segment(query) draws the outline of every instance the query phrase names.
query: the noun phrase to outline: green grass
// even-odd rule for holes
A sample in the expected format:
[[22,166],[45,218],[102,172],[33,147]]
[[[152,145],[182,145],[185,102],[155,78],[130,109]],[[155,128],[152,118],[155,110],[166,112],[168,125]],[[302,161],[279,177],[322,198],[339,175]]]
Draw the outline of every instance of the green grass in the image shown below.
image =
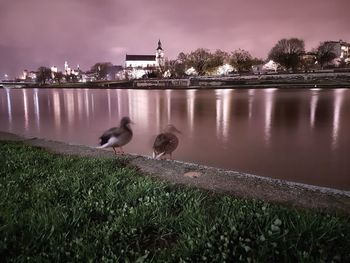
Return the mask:
[[249,201],[168,184],[152,179],[129,167],[125,161],[119,160],[69,156],[54,154],[42,149],[11,142],[0,142],[0,258],[5,261],[58,262],[77,261],[90,262],[222,262],[350,262],[350,218],[343,215],[320,213],[313,211],[303,211],[258,201]]

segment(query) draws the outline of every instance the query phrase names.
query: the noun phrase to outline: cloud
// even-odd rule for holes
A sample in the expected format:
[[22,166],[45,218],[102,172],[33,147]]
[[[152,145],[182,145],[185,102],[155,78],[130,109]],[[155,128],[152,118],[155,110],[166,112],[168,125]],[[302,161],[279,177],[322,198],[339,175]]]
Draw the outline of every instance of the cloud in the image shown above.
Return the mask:
[[349,41],[348,31],[350,2],[346,0],[327,1],[323,0],[297,0],[293,1],[279,0],[254,1],[250,0],[185,0],[172,1],[150,0],[98,0],[64,0],[58,1],[36,0],[27,1],[19,0],[12,0],[0,3],[0,57],[1,71],[7,70],[14,74],[22,71],[24,66],[34,69],[39,65],[62,65],[66,59],[72,65],[80,64],[83,69],[88,69],[95,63],[101,61],[109,61],[115,64],[124,64],[125,53],[151,54],[155,52],[157,41],[161,39],[167,56],[174,59],[181,51],[188,52],[200,47],[230,51],[240,48],[248,49],[254,56],[265,58],[269,50],[281,37],[299,37],[304,39],[308,49],[316,46],[320,41],[341,39]]

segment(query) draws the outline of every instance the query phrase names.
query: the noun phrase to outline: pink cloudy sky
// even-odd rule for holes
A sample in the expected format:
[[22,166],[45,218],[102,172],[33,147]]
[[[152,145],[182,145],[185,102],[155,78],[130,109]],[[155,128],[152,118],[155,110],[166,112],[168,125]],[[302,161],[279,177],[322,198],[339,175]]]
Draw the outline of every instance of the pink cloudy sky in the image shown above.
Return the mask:
[[296,37],[304,39],[307,50],[316,47],[320,41],[341,39],[350,42],[350,0],[205,0],[179,0],[173,1],[157,0],[0,0],[0,80],[5,73],[12,75],[20,73],[23,69],[36,70],[40,65],[50,66],[55,65],[62,69],[65,59],[74,67],[78,63],[83,70],[90,68],[95,62],[109,61],[115,64],[123,64],[126,53],[131,54],[153,54],[159,37],[168,58],[175,58],[180,51],[187,52],[203,47],[211,50],[220,49],[227,51],[243,48],[260,58],[266,58],[268,52],[277,41],[282,38]]

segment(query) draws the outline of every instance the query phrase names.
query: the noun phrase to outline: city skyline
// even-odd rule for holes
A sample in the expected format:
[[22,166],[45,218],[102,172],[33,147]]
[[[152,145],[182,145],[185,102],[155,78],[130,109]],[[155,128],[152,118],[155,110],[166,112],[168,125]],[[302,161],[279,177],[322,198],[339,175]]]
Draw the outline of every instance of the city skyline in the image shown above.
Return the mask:
[[198,48],[207,48],[213,51],[219,49],[230,51],[240,48],[248,50],[254,57],[266,58],[269,51],[280,38],[298,37],[305,41],[306,50],[316,47],[321,41],[342,39],[348,41],[348,25],[350,21],[346,13],[350,6],[348,0],[324,1],[311,0],[306,3],[299,1],[284,1],[270,0],[263,3],[259,1],[223,0],[214,2],[208,1],[189,1],[163,2],[158,0],[129,2],[124,0],[116,1],[109,0],[97,1],[50,1],[36,0],[29,2],[17,0],[0,3],[0,36],[0,73],[2,78],[5,73],[12,77],[25,69],[34,70],[43,65],[50,66],[63,64],[67,59],[71,65],[79,64],[85,71],[97,62],[109,61],[115,64],[124,64],[125,54],[155,54],[157,40],[161,38],[166,57],[173,59],[181,52],[189,52]]

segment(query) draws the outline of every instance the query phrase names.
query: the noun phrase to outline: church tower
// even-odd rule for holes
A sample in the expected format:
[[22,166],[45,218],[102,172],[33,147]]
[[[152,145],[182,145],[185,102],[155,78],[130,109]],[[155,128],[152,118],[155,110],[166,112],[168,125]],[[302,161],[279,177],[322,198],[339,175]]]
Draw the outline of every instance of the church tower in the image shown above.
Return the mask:
[[162,44],[159,38],[158,45],[158,46],[156,50],[156,62],[158,66],[163,65],[164,63],[164,52],[162,48]]

